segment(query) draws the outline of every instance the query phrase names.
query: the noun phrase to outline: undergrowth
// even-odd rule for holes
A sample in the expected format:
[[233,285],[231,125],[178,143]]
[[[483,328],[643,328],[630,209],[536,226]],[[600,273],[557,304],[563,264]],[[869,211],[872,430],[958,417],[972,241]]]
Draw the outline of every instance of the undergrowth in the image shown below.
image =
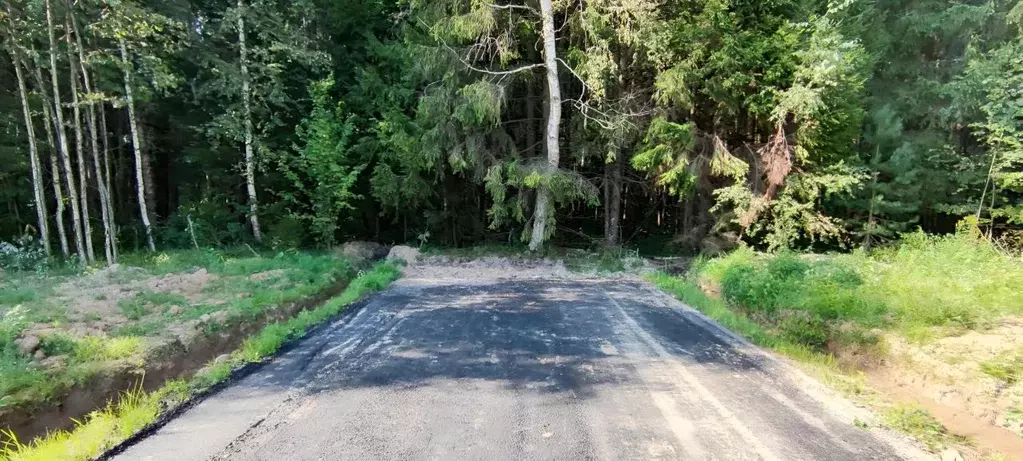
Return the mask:
[[42,461],[59,460],[76,461],[93,459],[158,419],[161,414],[186,400],[191,396],[204,391],[228,378],[234,370],[248,363],[263,361],[276,352],[286,343],[302,336],[312,327],[337,315],[361,297],[384,288],[400,276],[400,269],[393,264],[383,263],[356,277],[342,293],[314,309],[304,311],[291,319],[266,326],[260,333],[248,339],[226,360],[217,362],[203,369],[188,381],[177,380],[168,382],[158,391],[147,393],[138,388],[125,392],[118,401],[90,414],[71,431],[57,431],[23,444],[10,432],[2,434],[8,439],[0,448],[0,461]]
[[718,286],[725,301],[764,323],[769,323],[811,347],[823,348],[825,342],[861,343],[873,341],[870,331],[877,329],[896,331],[911,339],[921,341],[971,329],[981,329],[994,324],[1005,315],[1023,315],[1023,292],[1016,288],[1023,285],[1023,260],[1001,253],[988,243],[965,234],[937,236],[916,233],[907,235],[899,246],[881,249],[869,254],[861,251],[843,255],[805,256],[792,253],[761,254],[744,247],[724,257],[701,263],[695,270],[700,281]]
[[[744,247],[716,259],[696,261],[690,273],[680,278],[661,273],[649,277],[654,284],[753,342],[813,366],[819,377],[843,391],[862,392],[862,376],[855,369],[863,363],[842,363],[843,352],[856,351],[855,357],[882,357],[887,353],[881,336],[888,331],[919,342],[993,325],[1005,316],[1023,316],[1023,259],[1000,252],[986,241],[968,233],[937,237],[917,233],[906,235],[900,245],[868,253],[863,251],[839,255],[803,255],[787,252],[766,255]],[[932,450],[944,444],[962,442],[922,408],[882,404],[884,424],[920,439]],[[980,364],[985,373],[1009,385],[1023,379],[1023,353],[1015,350]]]

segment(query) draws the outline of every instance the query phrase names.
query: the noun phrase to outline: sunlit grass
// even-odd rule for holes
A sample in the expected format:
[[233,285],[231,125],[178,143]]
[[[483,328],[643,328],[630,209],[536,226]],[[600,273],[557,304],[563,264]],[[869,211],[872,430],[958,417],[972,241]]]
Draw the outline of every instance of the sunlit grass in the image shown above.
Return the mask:
[[[11,433],[4,433],[8,441],[0,447],[0,461],[47,461],[56,460],[79,461],[93,459],[158,419],[162,412],[182,402],[195,393],[206,390],[228,378],[235,369],[247,363],[262,361],[279,350],[284,344],[305,334],[310,328],[334,317],[360,298],[372,292],[383,289],[400,276],[400,270],[392,264],[382,263],[355,278],[343,292],[315,309],[304,311],[291,319],[266,326],[260,333],[246,340],[241,347],[224,360],[210,365],[188,381],[171,381],[154,393],[146,393],[137,387],[123,394],[117,402],[91,414],[72,431],[57,431],[28,443],[19,442]],[[117,351],[131,349],[132,340],[124,338],[125,344],[103,349],[102,353],[116,355]]]

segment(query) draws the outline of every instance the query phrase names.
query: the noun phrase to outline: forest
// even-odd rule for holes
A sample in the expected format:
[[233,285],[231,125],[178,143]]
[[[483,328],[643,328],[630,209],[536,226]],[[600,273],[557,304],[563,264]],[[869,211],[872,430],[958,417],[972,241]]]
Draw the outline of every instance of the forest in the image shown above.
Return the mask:
[[58,260],[113,263],[125,251],[249,244],[272,248],[327,247],[352,239],[460,246],[498,242],[539,248],[547,244],[592,248],[627,246],[662,253],[714,252],[742,242],[761,249],[841,250],[885,244],[910,231],[949,233],[965,217],[1007,247],[1020,239],[1023,154],[1023,4],[1009,1],[805,0],[514,0],[284,1],[262,0],[4,0],[0,16],[4,53],[0,99],[0,235],[7,257],[34,251]]
[[[629,271],[756,345],[802,364],[813,376],[881,415],[872,425],[909,433],[931,452],[958,446],[974,459],[1023,457],[1023,123],[1023,0],[0,0],[0,459],[93,459],[248,366],[262,362],[415,268],[420,248],[429,265],[443,260],[464,274],[484,271],[471,259],[501,253],[491,271],[514,277],[531,263],[546,271],[549,256],[570,256],[586,276]],[[69,410],[71,390],[103,387],[93,406]],[[344,244],[367,244],[372,258],[350,254]],[[162,374],[162,360],[184,360],[176,374]],[[120,388],[97,376],[126,375]],[[395,248],[416,256],[390,258]]]

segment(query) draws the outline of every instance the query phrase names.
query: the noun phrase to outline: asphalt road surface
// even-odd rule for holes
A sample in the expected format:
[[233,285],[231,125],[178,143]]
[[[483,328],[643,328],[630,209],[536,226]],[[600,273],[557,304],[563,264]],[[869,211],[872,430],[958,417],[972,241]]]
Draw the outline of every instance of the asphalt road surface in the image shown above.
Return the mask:
[[117,456],[116,460],[526,460],[645,459],[718,460],[893,460],[909,458],[907,448],[881,434],[855,427],[849,403],[823,395],[799,372],[740,341],[696,313],[642,282],[615,280],[533,280],[487,281],[406,279],[371,300],[360,309],[316,333],[259,370],[204,401]]

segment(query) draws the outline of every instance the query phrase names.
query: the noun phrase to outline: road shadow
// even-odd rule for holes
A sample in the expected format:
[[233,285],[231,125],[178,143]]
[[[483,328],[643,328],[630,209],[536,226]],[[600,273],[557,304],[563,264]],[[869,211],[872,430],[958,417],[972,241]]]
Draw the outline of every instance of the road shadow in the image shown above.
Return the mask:
[[[312,393],[368,387],[413,388],[445,380],[492,381],[519,392],[570,393],[577,398],[590,398],[598,386],[608,384],[620,385],[638,380],[635,366],[645,365],[635,357],[656,357],[652,351],[631,351],[632,357],[622,358],[622,315],[628,315],[650,332],[670,353],[689,363],[723,367],[732,372],[758,370],[761,364],[704,329],[679,310],[653,304],[641,298],[618,297],[622,294],[643,293],[646,289],[633,282],[555,281],[509,281],[478,285],[425,286],[411,291],[391,290],[364,306],[360,312],[315,333],[238,384],[248,386],[299,389]],[[617,294],[612,302],[608,292]]]

